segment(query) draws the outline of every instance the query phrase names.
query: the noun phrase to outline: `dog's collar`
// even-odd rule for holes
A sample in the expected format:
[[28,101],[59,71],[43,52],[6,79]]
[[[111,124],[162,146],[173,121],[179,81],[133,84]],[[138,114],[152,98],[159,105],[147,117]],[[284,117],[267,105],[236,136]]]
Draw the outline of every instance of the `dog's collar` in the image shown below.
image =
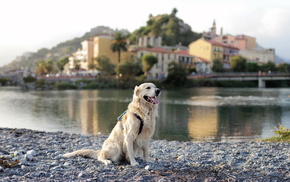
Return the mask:
[[[144,121],[143,120],[138,114],[134,113],[133,113],[136,118],[140,120],[140,127],[139,128],[138,135],[141,133],[144,125]],[[123,112],[117,119],[117,121],[122,121],[122,118],[125,113],[126,115],[127,110]]]

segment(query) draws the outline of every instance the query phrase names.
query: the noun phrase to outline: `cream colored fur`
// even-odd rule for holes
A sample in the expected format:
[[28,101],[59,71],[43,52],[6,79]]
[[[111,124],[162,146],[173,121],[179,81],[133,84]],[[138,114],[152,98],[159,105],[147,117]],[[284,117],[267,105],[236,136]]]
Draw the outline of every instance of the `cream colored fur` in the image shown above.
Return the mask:
[[[132,166],[138,165],[138,163],[135,159],[136,156],[141,153],[144,160],[147,161],[149,160],[149,143],[155,129],[155,120],[158,115],[158,107],[157,96],[159,95],[160,91],[154,84],[150,83],[144,83],[139,86],[135,86],[132,102],[128,105],[128,109],[126,113],[122,117],[122,121],[118,121],[108,137],[102,145],[102,149],[98,151],[90,150],[80,150],[70,153],[64,155],[65,157],[78,156],[83,156],[97,159],[107,165],[112,162],[116,162],[123,158],[128,160]],[[144,120],[144,125],[141,133],[138,134],[140,126],[140,121],[134,114],[134,113],[140,116]],[[144,98],[144,96],[151,97],[154,101],[150,102]]]

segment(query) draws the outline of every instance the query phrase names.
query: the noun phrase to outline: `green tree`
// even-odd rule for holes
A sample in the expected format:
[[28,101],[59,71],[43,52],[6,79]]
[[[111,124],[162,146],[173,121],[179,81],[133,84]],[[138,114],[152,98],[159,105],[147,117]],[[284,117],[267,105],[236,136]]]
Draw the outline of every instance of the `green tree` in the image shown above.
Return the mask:
[[142,69],[144,73],[145,76],[147,76],[149,71],[153,66],[153,65],[157,63],[158,61],[157,57],[153,56],[155,55],[150,54],[146,54],[142,56]]
[[96,69],[102,72],[103,74],[108,75],[112,75],[116,72],[114,71],[115,69],[115,65],[111,63],[109,58],[105,56],[100,56],[96,58],[95,59],[97,64]]
[[52,60],[48,60],[45,62],[46,66],[47,72],[50,73],[53,71],[53,64]]
[[74,67],[78,72],[81,68],[80,60],[74,60]]
[[265,64],[264,64],[261,66],[262,70],[262,71],[266,72],[273,71],[277,71],[277,68],[274,62],[269,61]]
[[96,70],[97,68],[96,58],[95,60],[94,58],[89,62],[88,67],[88,69],[91,70]]
[[202,34],[193,32],[189,26],[186,26],[186,23],[181,19],[176,16],[177,12],[178,12],[176,8],[174,8],[170,14],[171,15],[166,14],[158,15],[154,17],[154,16],[150,15],[146,25],[145,27],[141,27],[133,32],[130,36],[130,40],[133,44],[137,42],[139,37],[147,35],[151,35],[160,36],[162,37],[162,44],[170,46],[175,46],[175,45],[180,43],[185,46],[187,46],[192,42],[200,38]]
[[174,45],[178,44],[178,38],[176,37],[179,37],[179,28],[178,19],[174,17],[171,17],[168,22],[167,24],[167,28],[165,32],[164,41],[169,45]]
[[249,72],[257,72],[261,70],[261,68],[257,63],[247,62],[246,65],[246,71]]
[[47,73],[46,64],[45,66],[45,61],[42,60],[38,60],[36,63],[36,71],[35,69],[36,75],[45,75]]
[[111,50],[118,53],[118,65],[121,61],[121,52],[124,51],[126,52],[127,50],[127,36],[122,34],[122,32],[116,32],[115,35],[115,37],[113,42],[111,46]]
[[0,78],[0,86],[5,86],[6,84],[7,83],[11,80],[8,78]]
[[93,62],[91,62],[88,66],[89,70],[96,70],[97,69],[97,65]]
[[222,61],[220,59],[217,59],[213,60],[213,62],[212,71],[217,72],[222,72],[226,71],[224,70]]
[[64,66],[69,62],[69,57],[64,57],[60,59],[57,61],[57,66],[61,72],[64,70]]
[[140,62],[132,60],[129,60],[124,63],[119,65],[116,70],[117,74],[119,75],[121,79],[126,80],[134,79],[137,74],[141,72],[141,66]]
[[53,69],[53,62],[50,60],[45,61],[43,60],[38,60],[36,63],[36,74],[39,75],[44,75],[50,73]]
[[230,60],[231,67],[234,72],[245,72],[246,70],[246,65],[247,61],[246,58],[245,58],[240,55],[236,55],[238,56],[233,56]]
[[167,85],[169,87],[182,87],[186,84],[187,80],[187,70],[185,66],[181,63],[171,62],[168,66],[168,75],[164,81],[165,85]]
[[281,63],[277,66],[277,70],[280,72],[284,72],[285,73],[289,72],[288,67],[290,66],[286,63]]
[[171,13],[170,15],[174,17],[175,17],[178,11],[176,8],[174,8]]

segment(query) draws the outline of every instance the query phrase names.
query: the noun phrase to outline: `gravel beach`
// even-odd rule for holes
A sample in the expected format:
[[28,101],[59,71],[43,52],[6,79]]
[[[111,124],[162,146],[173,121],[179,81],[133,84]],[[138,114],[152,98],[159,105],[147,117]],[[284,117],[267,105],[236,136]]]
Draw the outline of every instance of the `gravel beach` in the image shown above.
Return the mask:
[[74,157],[67,159],[61,155],[79,149],[100,149],[103,142],[108,136],[86,136],[78,134],[71,134],[60,132],[55,133],[29,130],[25,129],[16,129],[0,128],[0,167],[0,181],[161,181],[159,182],[168,181],[290,181],[290,144],[286,143],[242,142],[229,143],[213,142],[185,142],[156,140],[152,140],[150,144],[150,162],[146,163],[138,158],[139,166],[135,167],[131,167],[128,162],[113,163],[107,166],[97,160],[80,157]]

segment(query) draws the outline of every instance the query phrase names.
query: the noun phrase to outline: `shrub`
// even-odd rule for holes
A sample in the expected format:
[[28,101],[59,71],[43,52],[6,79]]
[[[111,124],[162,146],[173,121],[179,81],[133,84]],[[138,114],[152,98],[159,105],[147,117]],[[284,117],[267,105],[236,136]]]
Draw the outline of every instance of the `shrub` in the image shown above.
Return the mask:
[[76,88],[78,87],[73,84],[65,82],[59,82],[61,83],[56,83],[55,85],[56,89],[62,90],[71,89],[78,89]]
[[10,78],[0,78],[0,85],[5,86],[7,82],[11,81],[8,79]]
[[290,137],[290,129],[287,129],[280,124],[276,127],[275,126],[275,131],[274,129],[275,134],[276,134],[283,138],[284,137]]
[[45,86],[45,80],[41,79],[43,80],[40,80],[36,81],[36,85],[35,83],[36,88],[41,88],[42,90]]
[[23,79],[25,83],[29,83],[37,81],[36,80],[36,78],[31,76],[26,76],[28,77],[24,77]]

